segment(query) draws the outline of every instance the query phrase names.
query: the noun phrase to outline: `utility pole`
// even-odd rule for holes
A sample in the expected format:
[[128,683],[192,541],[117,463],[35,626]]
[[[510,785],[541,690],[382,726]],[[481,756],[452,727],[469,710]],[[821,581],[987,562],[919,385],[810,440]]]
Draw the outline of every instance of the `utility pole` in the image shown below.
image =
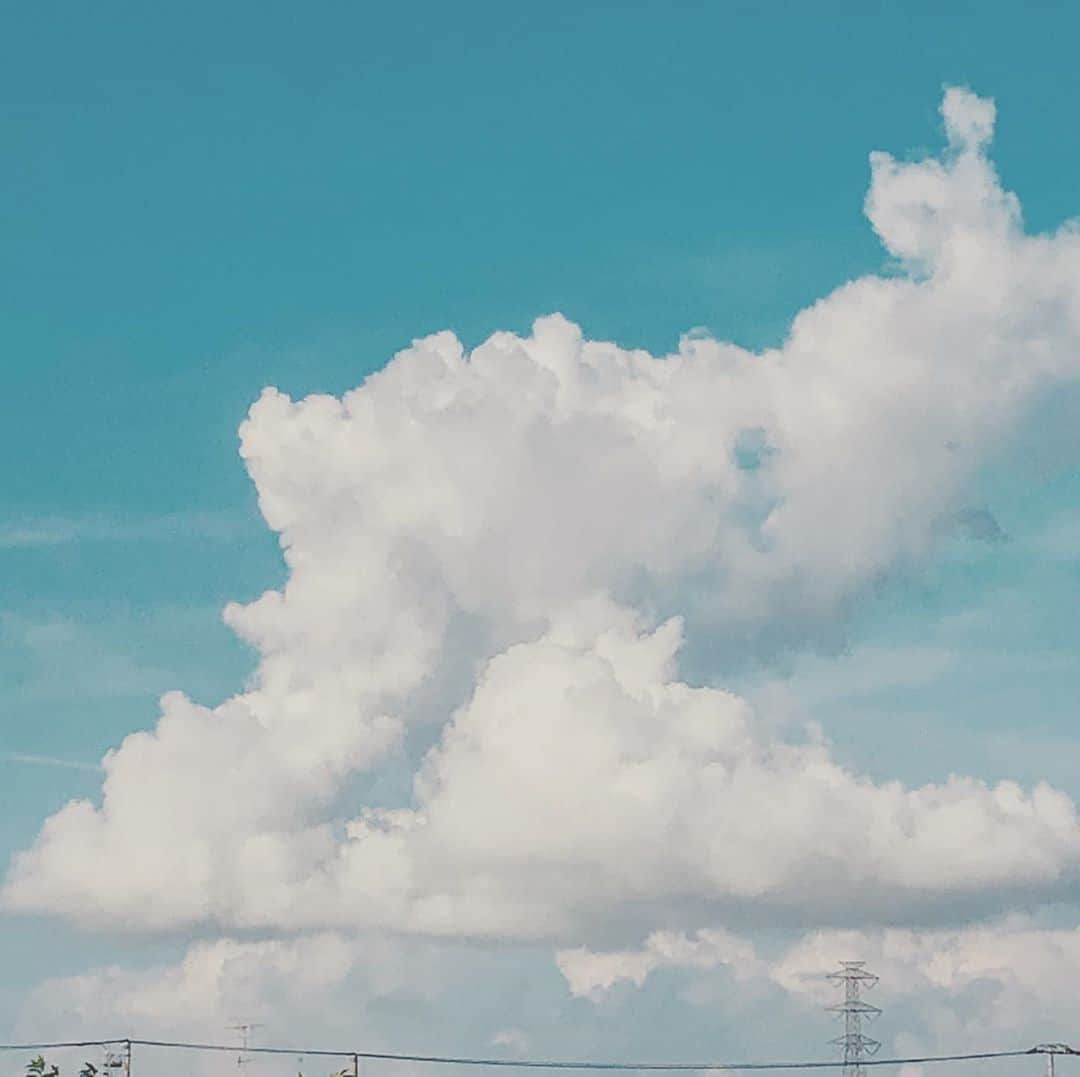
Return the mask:
[[105,1048],[105,1058],[104,1069],[120,1070],[124,1077],[130,1077],[131,1069],[132,1046],[130,1040],[120,1041],[120,1050],[115,1049],[115,1045],[110,1045]]
[[263,1027],[260,1023],[242,1022],[229,1026],[232,1031],[240,1032],[241,1042],[240,1051],[237,1057],[238,1073],[243,1073],[244,1067],[250,1063],[252,1057],[247,1053],[250,1045],[250,1034],[253,1030]]
[[1032,1049],[1032,1053],[1042,1053],[1046,1055],[1047,1061],[1047,1077],[1055,1077],[1055,1056],[1059,1054],[1065,1054],[1074,1055],[1078,1052],[1064,1043],[1041,1043]]
[[843,1048],[844,1056],[843,1077],[865,1077],[864,1061],[875,1054],[881,1046],[880,1042],[863,1034],[863,1023],[871,1021],[881,1013],[880,1009],[862,1000],[861,995],[862,990],[871,988],[878,983],[878,977],[865,968],[865,961],[842,961],[840,971],[829,974],[827,978],[844,988],[844,1001],[840,1004],[828,1007],[828,1011],[844,1016],[844,1034],[830,1042]]

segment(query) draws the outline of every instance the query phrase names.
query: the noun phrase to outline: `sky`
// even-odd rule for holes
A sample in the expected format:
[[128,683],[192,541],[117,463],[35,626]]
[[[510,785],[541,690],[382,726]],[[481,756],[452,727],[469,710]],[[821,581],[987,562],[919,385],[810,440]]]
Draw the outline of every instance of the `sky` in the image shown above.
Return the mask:
[[1066,4],[735,3],[292,5],[26,5],[8,10],[0,39],[2,351],[0,515],[0,1040],[110,1037],[228,1039],[237,1020],[258,1021],[261,1041],[390,1051],[668,1060],[830,1056],[829,970],[854,954],[879,972],[877,1035],[891,1054],[1008,1048],[1069,1037],[1080,952],[1077,702],[1080,697],[1080,250],[1074,47],[1080,16]]

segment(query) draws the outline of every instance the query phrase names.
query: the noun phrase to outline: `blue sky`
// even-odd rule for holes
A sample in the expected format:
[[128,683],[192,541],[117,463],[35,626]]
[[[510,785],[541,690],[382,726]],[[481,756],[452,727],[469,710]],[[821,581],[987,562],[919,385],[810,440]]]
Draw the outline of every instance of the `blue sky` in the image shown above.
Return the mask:
[[[154,725],[160,693],[178,688],[210,707],[244,686],[258,656],[221,623],[221,607],[282,585],[286,570],[237,453],[237,426],[265,384],[293,395],[350,390],[415,338],[449,327],[471,348],[499,328],[526,333],[534,317],[560,310],[593,338],[664,353],[695,326],[752,349],[781,344],[793,315],[850,278],[894,268],[862,212],[871,149],[913,160],[941,144],[941,87],[964,85],[997,101],[993,157],[1005,187],[1020,192],[1028,231],[1050,230],[1077,213],[1079,84],[1073,74],[1080,14],[1063,4],[731,3],[296,5],[262,4],[85,7],[45,4],[10,9],[0,50],[3,355],[0,443],[9,465],[0,476],[0,771],[9,794],[0,829],[3,859],[31,842],[44,818],[72,797],[97,795],[98,772],[35,761],[35,757],[92,766],[128,733]],[[953,772],[1052,784],[1078,798],[1074,767],[1080,567],[1080,455],[1067,434],[1046,445],[1028,430],[987,463],[969,498],[1001,525],[1002,542],[953,533],[926,563],[891,574],[825,645],[745,665],[732,682],[749,697],[822,724],[840,760],[877,780],[942,781]],[[119,953],[134,966],[183,949],[180,935],[137,942],[46,927],[44,919],[0,922],[0,1026],[16,1026],[21,962],[40,947],[57,972],[78,971]]]

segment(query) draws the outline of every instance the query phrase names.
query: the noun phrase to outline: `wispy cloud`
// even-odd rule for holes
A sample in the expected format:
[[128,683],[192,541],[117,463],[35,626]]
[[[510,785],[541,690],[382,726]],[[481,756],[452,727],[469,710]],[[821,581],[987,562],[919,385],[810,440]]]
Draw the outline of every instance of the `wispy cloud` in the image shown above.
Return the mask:
[[58,768],[90,772],[97,772],[101,770],[100,764],[68,759],[47,755],[4,751],[0,751],[0,762]]
[[159,695],[178,682],[177,674],[145,659],[131,643],[113,638],[102,624],[90,625],[62,617],[40,620],[5,613],[0,615],[0,670],[6,661],[19,671],[20,678],[0,693],[0,697],[23,703],[80,699],[116,699]]
[[228,542],[244,532],[246,525],[244,519],[234,512],[185,511],[152,516],[128,517],[99,514],[71,517],[49,517],[0,520],[0,550],[59,546],[81,542],[174,541],[192,538]]

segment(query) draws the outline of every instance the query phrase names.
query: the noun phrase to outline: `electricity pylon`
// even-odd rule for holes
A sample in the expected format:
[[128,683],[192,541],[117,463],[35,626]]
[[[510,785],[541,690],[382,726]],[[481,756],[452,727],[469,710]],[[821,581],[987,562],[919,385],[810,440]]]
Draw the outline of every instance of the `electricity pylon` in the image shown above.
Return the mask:
[[829,1011],[844,1016],[844,1034],[829,1042],[843,1047],[844,1055],[843,1077],[865,1077],[864,1061],[875,1054],[881,1046],[880,1042],[864,1034],[863,1023],[871,1021],[881,1013],[880,1009],[862,1000],[861,993],[863,988],[872,988],[878,981],[878,977],[865,969],[865,961],[842,961],[840,971],[829,974],[828,979],[844,986],[844,1003],[828,1007]]

